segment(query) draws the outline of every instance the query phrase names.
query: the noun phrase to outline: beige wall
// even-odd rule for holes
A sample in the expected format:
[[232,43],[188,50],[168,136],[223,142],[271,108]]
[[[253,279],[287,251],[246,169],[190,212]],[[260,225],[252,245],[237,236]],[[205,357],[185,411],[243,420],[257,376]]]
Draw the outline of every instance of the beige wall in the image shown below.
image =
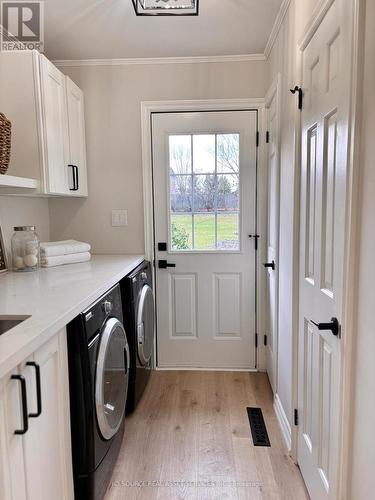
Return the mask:
[[23,225],[35,225],[39,236],[42,241],[48,241],[50,236],[49,227],[48,199],[29,198],[5,196],[0,196],[0,225],[2,229],[7,251],[9,253],[11,237],[13,233],[13,227]]
[[374,222],[375,210],[375,142],[373,137],[375,128],[375,96],[374,92],[375,72],[375,1],[367,0],[366,17],[365,61],[363,114],[361,160],[360,217],[359,243],[360,247],[358,277],[359,283],[358,298],[357,357],[355,381],[354,424],[353,448],[352,459],[353,463],[352,494],[350,498],[357,500],[367,500],[375,497],[375,476],[374,472],[375,456],[375,434],[374,430],[375,416],[375,324],[374,320],[375,298],[375,268],[374,264],[375,250],[375,226]]
[[[77,238],[92,243],[94,252],[105,253],[144,252],[144,236],[142,182],[140,104],[144,100],[205,99],[264,97],[267,85],[267,62],[260,62],[141,65],[62,68],[85,92],[85,105],[89,184],[90,197],[86,200],[58,199],[50,201],[51,231],[52,238]],[[111,209],[128,209],[128,228],[111,228]]]

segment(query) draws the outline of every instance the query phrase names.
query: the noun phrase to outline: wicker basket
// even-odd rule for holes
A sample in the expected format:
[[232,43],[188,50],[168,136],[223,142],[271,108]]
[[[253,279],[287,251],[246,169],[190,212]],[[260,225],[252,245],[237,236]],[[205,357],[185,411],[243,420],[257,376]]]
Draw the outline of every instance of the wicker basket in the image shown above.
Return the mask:
[[11,123],[5,116],[5,115],[0,112],[0,174],[5,174],[7,171],[9,166],[11,151]]

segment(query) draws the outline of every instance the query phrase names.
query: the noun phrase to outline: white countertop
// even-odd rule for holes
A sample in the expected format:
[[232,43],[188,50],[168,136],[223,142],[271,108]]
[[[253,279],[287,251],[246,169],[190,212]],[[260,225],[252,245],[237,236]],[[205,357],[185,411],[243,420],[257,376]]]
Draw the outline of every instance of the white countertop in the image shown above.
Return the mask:
[[0,378],[10,371],[36,350],[81,312],[141,263],[145,257],[141,255],[94,255],[90,262],[45,269],[29,273],[18,273],[10,272],[0,275],[0,316],[31,316],[11,330],[0,336]]

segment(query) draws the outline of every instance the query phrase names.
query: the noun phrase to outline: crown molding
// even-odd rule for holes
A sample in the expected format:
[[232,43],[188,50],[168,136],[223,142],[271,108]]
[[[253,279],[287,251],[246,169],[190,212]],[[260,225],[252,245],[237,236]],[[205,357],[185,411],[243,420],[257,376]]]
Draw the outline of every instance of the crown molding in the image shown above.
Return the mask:
[[264,55],[266,59],[268,59],[273,47],[282,25],[286,14],[290,6],[291,0],[283,0],[279,10],[265,48]]
[[178,57],[137,58],[100,59],[67,60],[54,60],[53,63],[58,67],[69,67],[92,66],[113,66],[136,65],[163,64],[185,64],[208,63],[242,62],[255,61],[265,61],[266,59],[265,54],[244,54],[242,55],[208,56]]
[[131,58],[88,59],[72,60],[54,60],[53,63],[58,67],[72,67],[95,66],[115,66],[142,65],[181,64],[218,63],[259,61],[267,61],[271,52],[284,20],[286,14],[290,6],[291,0],[283,0],[277,15],[272,29],[265,48],[264,53],[252,54],[228,55],[206,56],[176,57]]

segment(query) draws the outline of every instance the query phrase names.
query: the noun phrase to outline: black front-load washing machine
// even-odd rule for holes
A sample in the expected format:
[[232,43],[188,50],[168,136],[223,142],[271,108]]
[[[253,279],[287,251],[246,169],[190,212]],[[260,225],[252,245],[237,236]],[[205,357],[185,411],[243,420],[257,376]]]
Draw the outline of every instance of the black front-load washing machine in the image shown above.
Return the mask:
[[120,286],[116,285],[69,324],[67,328],[69,371],[72,449],[75,500],[101,500],[106,492],[123,438],[125,415],[125,409],[129,378],[130,358],[126,332],[123,323],[123,319]]
[[121,287],[123,307],[124,324],[127,332],[130,354],[130,362],[129,385],[126,409],[126,413],[131,413],[136,407],[143,393],[149,379],[151,371],[151,361],[154,343],[154,330],[155,326],[154,319],[155,314],[151,264],[146,261],[140,265],[131,273],[121,281]]

